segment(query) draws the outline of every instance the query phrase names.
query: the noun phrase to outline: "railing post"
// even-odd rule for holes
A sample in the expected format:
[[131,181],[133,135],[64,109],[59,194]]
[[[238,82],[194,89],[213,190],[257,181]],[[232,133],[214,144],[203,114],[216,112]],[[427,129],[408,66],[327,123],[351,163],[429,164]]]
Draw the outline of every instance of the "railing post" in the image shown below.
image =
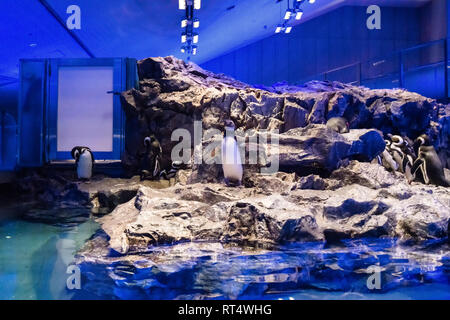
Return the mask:
[[400,88],[404,88],[404,67],[403,60],[402,51],[400,51],[399,56],[399,86]]
[[448,39],[447,37],[444,41],[444,62],[445,60],[444,67],[444,78],[445,82],[444,86],[445,90],[444,98],[446,99],[446,102],[448,102],[449,94],[449,87],[448,80],[449,82],[448,75],[448,61],[449,57],[448,44]]
[[359,84],[361,87],[362,83],[362,62],[360,62],[359,65],[359,76],[358,74],[359,80]]
[[2,167],[4,160],[4,151],[3,153],[4,145],[5,145],[3,139],[4,141],[4,135],[5,131],[4,127],[5,121],[5,115],[4,117],[5,111],[1,111],[0,114],[0,168]]

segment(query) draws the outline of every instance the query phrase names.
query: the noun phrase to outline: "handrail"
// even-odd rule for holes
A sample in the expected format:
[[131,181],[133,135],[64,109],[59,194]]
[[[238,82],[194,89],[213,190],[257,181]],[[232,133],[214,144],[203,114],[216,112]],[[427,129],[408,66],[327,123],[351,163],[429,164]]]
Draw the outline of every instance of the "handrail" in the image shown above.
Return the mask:
[[[376,79],[391,75],[398,74],[400,87],[403,87],[404,82],[405,66],[403,57],[405,53],[408,53],[412,51],[433,46],[442,43],[444,46],[443,50],[444,60],[425,65],[421,65],[407,70],[407,71],[416,70],[419,68],[427,67],[444,63],[449,60],[448,47],[448,42],[450,38],[442,38],[444,39],[435,40],[423,43],[407,48],[394,51],[389,54],[377,58],[373,58],[362,62],[361,61],[342,66],[319,73],[314,76],[307,76],[308,79],[315,77],[316,79],[322,78],[327,81],[327,76],[335,72],[341,71],[349,68],[359,66],[358,73],[358,79],[350,83],[360,83],[364,81]],[[378,76],[370,78],[363,78],[362,72],[364,64],[369,64],[373,62],[384,62],[391,58],[397,56],[399,60],[398,65],[397,72],[384,73]],[[448,68],[445,68],[445,98],[448,99]]]

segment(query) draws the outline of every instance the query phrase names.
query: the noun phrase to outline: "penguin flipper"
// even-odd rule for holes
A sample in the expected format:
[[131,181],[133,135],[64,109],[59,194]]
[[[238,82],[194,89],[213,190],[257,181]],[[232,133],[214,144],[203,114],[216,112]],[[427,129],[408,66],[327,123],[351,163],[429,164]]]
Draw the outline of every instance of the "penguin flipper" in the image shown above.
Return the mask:
[[411,169],[411,173],[415,176],[417,171],[422,164],[423,163],[423,159],[419,158],[417,159],[416,159]]
[[426,162],[427,161],[423,161],[422,165],[420,167],[424,180],[425,184],[427,184],[427,186],[430,182],[430,180],[427,173]]
[[154,177],[159,177],[160,171],[160,163],[159,156],[158,156],[156,157],[155,158],[155,164],[153,172],[153,177],[156,178]]

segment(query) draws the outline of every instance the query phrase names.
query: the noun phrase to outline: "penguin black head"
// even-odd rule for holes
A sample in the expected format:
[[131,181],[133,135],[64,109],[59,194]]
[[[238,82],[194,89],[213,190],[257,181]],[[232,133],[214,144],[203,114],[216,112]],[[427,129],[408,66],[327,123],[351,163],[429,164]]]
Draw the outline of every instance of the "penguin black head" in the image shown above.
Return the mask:
[[172,164],[172,168],[175,169],[179,169],[181,168],[183,164],[182,161],[173,161]]
[[77,162],[80,156],[80,151],[79,149],[75,147],[75,148],[72,149],[71,154],[72,158],[76,160]]
[[389,133],[387,136],[389,137],[393,144],[399,146],[404,145],[405,140],[399,135],[393,135]]
[[72,158],[76,160],[77,163],[81,155],[82,154],[87,151],[88,152],[90,152],[92,156],[92,153],[89,147],[83,146],[76,146],[71,150],[71,154]]
[[430,146],[431,144],[431,140],[429,136],[425,134],[421,134],[414,142],[414,145],[417,146]]
[[151,142],[152,144],[153,138],[149,136],[148,136],[144,138],[144,145],[146,146],[150,146]]
[[415,139],[413,144],[413,148],[417,155],[420,146],[431,146],[431,140],[429,136],[425,134],[423,134],[418,137],[418,138]]
[[234,131],[235,129],[235,125],[233,121],[228,119],[224,121],[224,124],[225,130],[230,131]]

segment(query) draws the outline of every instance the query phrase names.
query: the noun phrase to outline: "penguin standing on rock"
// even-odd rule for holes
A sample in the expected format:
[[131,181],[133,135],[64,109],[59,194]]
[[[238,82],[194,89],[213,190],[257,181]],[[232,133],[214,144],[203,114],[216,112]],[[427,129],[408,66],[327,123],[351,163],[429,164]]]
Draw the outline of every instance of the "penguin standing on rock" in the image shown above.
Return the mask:
[[398,170],[398,164],[394,159],[391,154],[391,141],[387,140],[385,140],[386,145],[385,149],[381,154],[377,156],[378,163],[383,166],[387,169],[392,171],[394,172]]
[[[417,148],[418,145],[417,158],[412,167],[411,171],[414,179],[417,172],[421,173],[423,180],[425,184],[432,184],[440,186],[449,187],[450,185],[449,181],[447,181],[443,167],[439,157],[435,149],[431,144],[431,141],[428,136],[422,135],[418,138],[417,138],[414,144]],[[413,181],[411,179],[409,182]]]
[[82,146],[75,146],[71,151],[71,155],[76,162],[77,168],[77,175],[79,179],[86,180],[90,179],[92,176],[92,171],[94,163],[94,158],[90,148]]
[[347,120],[345,118],[341,117],[332,117],[327,121],[326,126],[330,129],[334,131],[342,134],[343,133],[348,133],[349,131],[349,124]]
[[225,181],[228,186],[234,185],[238,186],[241,185],[243,174],[243,169],[241,161],[241,157],[237,141],[235,135],[235,126],[232,120],[225,120],[224,126],[225,128],[224,136],[222,142],[222,146],[221,155],[222,165]]
[[159,142],[154,135],[149,135],[144,140],[145,152],[142,160],[141,167],[141,175],[140,177],[142,181],[148,179],[153,180],[159,177],[161,168],[160,161],[161,161],[162,149]]

